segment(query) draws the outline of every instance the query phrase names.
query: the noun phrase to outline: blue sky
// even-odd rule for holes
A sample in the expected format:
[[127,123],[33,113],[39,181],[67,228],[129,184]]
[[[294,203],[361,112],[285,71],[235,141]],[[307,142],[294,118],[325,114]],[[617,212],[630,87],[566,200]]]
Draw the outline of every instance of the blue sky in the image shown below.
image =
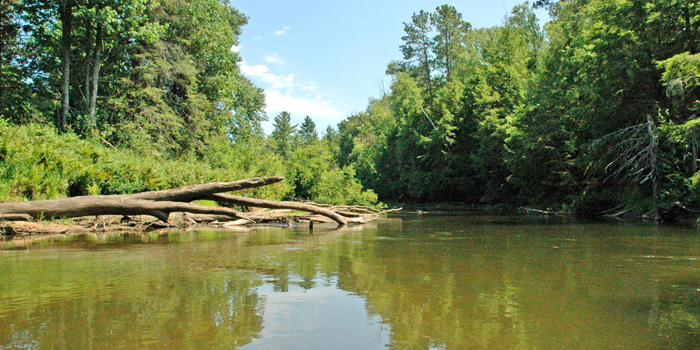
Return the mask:
[[[335,126],[352,113],[365,110],[369,96],[379,97],[381,83],[388,89],[391,80],[385,75],[386,65],[392,60],[403,59],[399,47],[402,43],[404,22],[409,22],[413,13],[423,10],[432,12],[445,1],[390,0],[328,1],[231,0],[230,4],[250,18],[248,25],[244,26],[239,45],[235,48],[244,60],[240,65],[242,72],[258,86],[265,90],[268,120],[263,126],[268,134],[272,131],[272,122],[279,111],[291,112],[293,123],[300,124],[307,114],[313,119],[320,134],[329,125]],[[466,0],[450,2],[474,28],[502,25],[504,16],[524,1],[482,1]],[[545,11],[539,9],[537,13],[541,20],[546,17]]]

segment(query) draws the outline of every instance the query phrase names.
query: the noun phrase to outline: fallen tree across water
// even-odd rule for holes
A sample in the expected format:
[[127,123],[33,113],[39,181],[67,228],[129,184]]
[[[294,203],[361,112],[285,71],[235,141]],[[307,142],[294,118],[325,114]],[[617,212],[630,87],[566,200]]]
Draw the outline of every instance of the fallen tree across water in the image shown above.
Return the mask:
[[[282,181],[284,177],[262,177],[230,182],[218,182],[196,185],[168,190],[147,192],[125,195],[107,195],[85,196],[54,200],[0,203],[0,220],[18,221],[71,218],[76,217],[111,215],[147,215],[155,217],[164,223],[168,223],[172,213],[184,213],[182,217],[191,223],[212,222],[226,222],[239,225],[249,223],[274,222],[283,222],[287,216],[262,215],[255,212],[241,212],[228,207],[204,205],[190,202],[198,200],[212,200],[222,204],[246,207],[276,209],[291,209],[321,215],[343,225],[350,223],[365,223],[382,212],[363,207],[342,207],[342,210],[305,203],[265,200],[231,195],[223,192],[235,191],[269,185]],[[314,221],[313,217],[305,216],[303,220]]]

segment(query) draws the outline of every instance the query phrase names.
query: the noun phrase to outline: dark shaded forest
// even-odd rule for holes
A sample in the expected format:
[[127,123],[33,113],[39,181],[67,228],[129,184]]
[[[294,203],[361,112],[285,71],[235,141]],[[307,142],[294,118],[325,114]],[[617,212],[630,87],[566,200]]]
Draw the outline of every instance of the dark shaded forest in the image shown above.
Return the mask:
[[[459,202],[484,205],[527,206],[592,215],[627,206],[644,214],[662,203],[680,202],[688,207],[700,208],[700,177],[697,173],[700,57],[700,12],[697,2],[681,0],[603,0],[538,1],[515,6],[499,27],[474,29],[453,6],[446,5],[417,12],[405,21],[401,60],[389,62],[386,71],[393,81],[379,97],[371,98],[366,108],[319,135],[310,117],[297,127],[286,112],[275,116],[273,135],[265,136],[260,125],[266,119],[264,92],[242,75],[237,65],[241,58],[231,50],[248,18],[227,4],[216,0],[126,0],[7,0],[0,7],[0,200],[17,200],[58,198],[71,195],[129,193],[169,188],[198,182],[271,175],[285,175],[286,184],[251,195],[272,199],[293,198],[343,204]],[[532,9],[548,9],[551,20],[542,27]]]

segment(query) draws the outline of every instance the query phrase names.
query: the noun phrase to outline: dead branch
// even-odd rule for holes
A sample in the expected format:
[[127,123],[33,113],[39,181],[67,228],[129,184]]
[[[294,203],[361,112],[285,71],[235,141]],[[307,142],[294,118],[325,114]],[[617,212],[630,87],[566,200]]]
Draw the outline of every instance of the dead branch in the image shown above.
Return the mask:
[[196,185],[168,190],[147,192],[128,195],[127,196],[134,199],[140,199],[156,201],[167,201],[188,202],[200,199],[204,199],[212,194],[232,191],[236,191],[264,186],[276,183],[282,181],[284,177],[276,176],[272,177],[254,178],[231,182],[216,182]]
[[33,219],[30,215],[24,214],[10,214],[0,213],[0,221],[30,221]]
[[224,203],[236,205],[258,207],[276,209],[291,209],[304,211],[318,214],[326,216],[332,219],[341,225],[345,225],[349,222],[348,218],[329,210],[305,203],[290,202],[256,199],[218,193],[220,194],[213,194],[209,199]]
[[530,208],[522,207],[519,209],[527,211],[526,212],[526,213],[530,213],[532,212],[545,215],[559,215],[559,213],[555,212],[548,211]]
[[325,204],[320,204],[309,201],[304,203],[312,205],[319,207],[325,208],[334,211],[341,211],[361,213],[372,214],[377,214],[381,212],[381,210],[372,207],[364,206],[340,206]]
[[226,222],[231,220],[235,220],[238,218],[227,215],[213,214],[203,214],[183,213],[183,217],[187,219],[191,219],[198,223],[222,222]]

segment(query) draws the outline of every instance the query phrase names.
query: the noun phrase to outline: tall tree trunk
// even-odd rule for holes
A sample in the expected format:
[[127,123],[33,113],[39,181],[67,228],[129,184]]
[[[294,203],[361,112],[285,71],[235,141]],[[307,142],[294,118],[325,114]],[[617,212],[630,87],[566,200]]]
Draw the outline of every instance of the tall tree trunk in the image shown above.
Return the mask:
[[431,76],[431,70],[429,58],[428,53],[427,45],[424,45],[423,50],[424,63],[425,71],[430,99],[431,104],[433,100],[433,94]]
[[92,40],[92,24],[88,23],[86,27],[85,55],[84,88],[84,97],[85,101],[86,113],[89,109],[90,93],[90,86],[91,66],[93,58],[91,54],[93,52],[91,44]]
[[659,211],[659,188],[660,174],[658,160],[659,153],[658,142],[656,131],[656,127],[650,115],[647,115],[647,126],[649,135],[650,143],[649,149],[650,151],[652,178],[652,198],[653,214],[654,220],[660,220]]
[[95,115],[96,102],[98,87],[98,79],[100,67],[100,61],[102,46],[102,34],[103,28],[101,23],[97,23],[95,44],[94,61],[92,67],[92,87],[90,95],[90,103],[89,107],[90,117],[90,121],[91,127],[96,128]]
[[451,80],[451,70],[452,66],[451,57],[450,43],[449,42],[445,45],[447,45],[446,50],[446,67],[447,81],[450,82]]
[[692,142],[692,152],[691,156],[692,174],[693,175],[697,172],[698,158],[698,143],[696,137]]
[[697,53],[696,48],[691,20],[690,10],[687,4],[686,6],[683,7],[683,15],[685,24],[684,33],[686,37],[685,44],[687,50],[692,54]]
[[65,131],[68,116],[70,108],[69,86],[70,78],[71,37],[73,14],[73,6],[72,1],[67,0],[59,2],[60,19],[62,24],[62,71],[61,92],[62,96],[61,105],[60,126],[62,131]]

